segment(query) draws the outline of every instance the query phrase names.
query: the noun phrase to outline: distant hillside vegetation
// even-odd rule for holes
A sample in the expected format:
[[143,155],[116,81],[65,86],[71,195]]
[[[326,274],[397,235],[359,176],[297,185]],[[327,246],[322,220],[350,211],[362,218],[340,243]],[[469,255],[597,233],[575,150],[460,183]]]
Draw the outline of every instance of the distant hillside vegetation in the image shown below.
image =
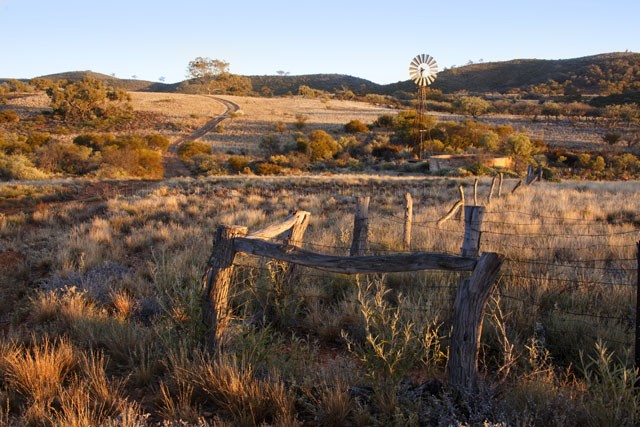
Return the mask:
[[338,74],[314,74],[310,75],[282,76],[249,76],[252,82],[253,90],[259,93],[264,87],[268,87],[274,95],[297,94],[299,87],[304,85],[314,89],[321,90],[332,93],[342,90],[350,90],[357,94],[362,95],[369,93],[381,93],[383,86],[361,78]]
[[[609,53],[572,59],[556,60],[521,59],[509,61],[473,64],[441,71],[432,87],[447,93],[465,91],[481,93],[504,92],[515,90],[529,91],[535,86],[547,84],[552,81],[561,85],[571,84],[583,93],[592,94],[606,94],[640,90],[640,53]],[[384,86],[385,93],[391,94],[396,91],[408,91],[414,89],[411,80]]]
[[42,76],[39,78],[48,79],[54,81],[63,80],[72,81],[77,81],[87,77],[93,78],[102,82],[106,85],[118,89],[123,89],[131,91],[173,92],[176,91],[177,84],[167,84],[135,79],[122,79],[108,75],[91,71],[72,71]]
[[[571,59],[555,60],[522,59],[500,62],[480,63],[442,70],[432,87],[446,93],[462,91],[481,94],[486,93],[524,92],[541,95],[568,95],[572,93],[606,96],[614,94],[626,94],[640,91],[640,53],[620,53],[610,53]],[[349,90],[358,95],[372,94],[397,95],[413,93],[416,88],[411,80],[382,85],[361,78],[338,74],[315,74],[308,75],[249,76],[253,93],[276,95],[297,94],[300,86],[333,93]],[[135,91],[174,92],[187,92],[194,89],[192,82],[187,81],[171,84],[120,78],[89,71],[76,71],[42,76],[42,78],[53,80],[65,79],[71,81],[79,80],[85,77],[91,77],[102,81],[111,87]],[[630,99],[637,100],[637,94]]]

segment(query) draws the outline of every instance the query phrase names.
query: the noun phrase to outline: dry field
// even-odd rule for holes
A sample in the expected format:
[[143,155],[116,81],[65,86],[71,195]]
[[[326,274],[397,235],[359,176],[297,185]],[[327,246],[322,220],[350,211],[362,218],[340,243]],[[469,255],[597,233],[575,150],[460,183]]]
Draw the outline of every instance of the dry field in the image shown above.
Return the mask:
[[[1,425],[122,425],[312,425],[546,425],[578,426],[637,425],[640,402],[633,389],[632,352],[636,270],[634,245],[640,237],[640,187],[637,182],[537,184],[518,192],[493,199],[483,224],[482,250],[500,252],[508,258],[485,315],[480,361],[485,386],[475,400],[461,399],[444,385],[451,309],[460,274],[447,272],[346,276],[304,269],[291,293],[282,293],[277,265],[255,257],[239,256],[232,287],[232,318],[223,354],[209,355],[203,348],[204,330],[200,320],[200,288],[215,229],[220,224],[239,224],[254,230],[286,216],[291,209],[307,209],[313,216],[302,247],[316,252],[346,254],[351,241],[354,196],[370,194],[370,242],[372,254],[402,251],[402,201],[407,190],[415,197],[413,249],[459,254],[463,224],[455,219],[438,228],[433,222],[445,213],[457,197],[457,185],[464,184],[470,200],[472,181],[459,179],[368,176],[236,177],[172,179],[121,192],[114,188],[97,199],[56,204],[41,203],[31,212],[10,212],[0,218],[0,412]],[[2,186],[7,196],[41,197],[78,190],[76,180]],[[480,181],[478,202],[485,203],[490,181]]]
[[305,130],[322,129],[330,133],[334,131],[342,131],[345,124],[352,120],[359,120],[365,123],[370,124],[383,114],[395,114],[397,110],[374,106],[365,102],[310,99],[295,97],[271,98],[260,98],[229,96],[222,96],[240,106],[240,114],[235,118],[223,123],[224,131],[220,133],[213,133],[205,136],[203,140],[210,143],[216,151],[230,151],[238,152],[242,150],[254,154],[258,152],[258,146],[264,135],[275,133],[274,125],[279,122],[286,123],[289,134],[295,132],[296,115],[304,115],[307,119]]
[[[279,122],[287,124],[287,134],[295,132],[296,115],[304,115],[307,119],[305,130],[322,129],[329,132],[341,130],[345,123],[357,119],[369,124],[383,114],[395,114],[398,110],[375,106],[367,103],[351,101],[308,99],[296,97],[264,98],[220,96],[239,105],[241,111],[235,117],[222,123],[221,133],[208,133],[201,139],[211,144],[215,151],[257,153],[259,143],[264,135],[274,133],[274,125]],[[208,119],[223,112],[225,108],[211,96],[200,95],[131,92],[133,110],[153,115],[168,126],[156,126],[148,131],[162,132],[173,141],[188,134],[200,126],[204,125]],[[608,129],[596,127],[591,123],[539,118],[534,122],[531,118],[511,115],[486,115],[477,120],[494,125],[510,125],[546,142],[552,147],[595,150],[612,149],[600,139]],[[48,108],[48,99],[45,94],[10,99],[6,107],[35,116]],[[465,121],[468,117],[456,114],[431,112],[433,116],[443,121]],[[60,135],[61,139],[72,139],[76,134]]]

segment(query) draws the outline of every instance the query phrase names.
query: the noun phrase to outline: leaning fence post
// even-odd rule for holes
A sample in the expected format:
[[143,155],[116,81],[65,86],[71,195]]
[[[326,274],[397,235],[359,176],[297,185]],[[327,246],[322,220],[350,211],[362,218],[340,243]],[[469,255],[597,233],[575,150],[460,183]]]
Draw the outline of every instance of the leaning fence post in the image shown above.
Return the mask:
[[222,335],[229,321],[228,297],[230,284],[236,252],[234,248],[233,239],[237,237],[242,237],[246,235],[247,227],[222,225],[217,228],[212,251],[208,264],[207,270],[203,278],[203,287],[201,296],[202,302],[202,319],[207,329],[207,346],[210,351],[217,351],[222,343]]
[[412,226],[413,206],[413,202],[411,194],[408,191],[405,195],[405,201],[404,224],[404,235],[403,244],[404,250],[410,250],[411,244],[411,232]]
[[487,200],[487,205],[488,207],[491,203],[494,190],[496,182],[497,177],[495,174],[492,179],[490,188]]
[[461,281],[454,304],[454,313],[448,367],[448,378],[451,385],[459,391],[466,394],[476,392],[478,384],[478,357],[484,314],[487,300],[493,288],[503,262],[503,256],[495,253],[484,253],[478,261],[470,279]]
[[499,175],[499,180],[498,195],[497,193],[498,198],[500,198],[502,194],[502,188],[503,184],[504,174],[501,172]]
[[354,227],[352,243],[350,250],[350,256],[364,256],[368,249],[368,211],[370,199],[369,195],[364,197],[358,197],[356,203],[356,207],[354,221]]

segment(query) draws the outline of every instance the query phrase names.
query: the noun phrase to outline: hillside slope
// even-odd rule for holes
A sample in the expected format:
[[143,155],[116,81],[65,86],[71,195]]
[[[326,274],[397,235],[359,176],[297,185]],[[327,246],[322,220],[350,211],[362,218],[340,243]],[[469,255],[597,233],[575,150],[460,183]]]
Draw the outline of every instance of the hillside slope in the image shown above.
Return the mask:
[[[626,52],[622,53],[609,53],[578,58],[555,60],[521,59],[499,62],[480,63],[442,70],[432,87],[447,93],[466,91],[473,93],[502,93],[514,90],[528,91],[535,86],[546,84],[571,85],[584,94],[604,94],[640,91],[640,53]],[[292,76],[249,76],[255,93],[261,93],[267,87],[273,95],[296,94],[300,86],[304,85],[316,89],[334,93],[341,90],[350,90],[360,95],[369,93],[391,95],[398,92],[413,92],[415,87],[412,81],[408,80],[386,85],[381,85],[362,78],[338,74],[313,74]],[[168,84],[132,79],[120,79],[109,75],[86,71],[77,71],[41,76],[53,80],[65,79],[72,81],[88,77],[96,78],[113,87],[134,91],[179,92],[188,86],[183,82]]]

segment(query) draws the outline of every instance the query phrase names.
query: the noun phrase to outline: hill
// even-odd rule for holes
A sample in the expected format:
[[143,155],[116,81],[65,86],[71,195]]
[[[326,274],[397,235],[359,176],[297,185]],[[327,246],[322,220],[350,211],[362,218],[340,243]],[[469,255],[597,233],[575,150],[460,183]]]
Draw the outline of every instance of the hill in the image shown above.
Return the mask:
[[[432,87],[447,93],[466,91],[479,93],[506,92],[516,89],[523,90],[552,81],[563,85],[569,82],[584,93],[598,94],[603,91],[614,89],[621,92],[640,89],[640,53],[609,53],[572,59],[553,60],[521,59],[509,61],[472,64],[461,67],[446,69],[440,72]],[[397,91],[413,91],[414,87],[412,81],[406,81],[384,86],[384,93],[390,94]]]
[[[603,95],[640,91],[640,53],[625,52],[623,53],[609,53],[578,58],[555,60],[519,59],[508,61],[472,64],[442,70],[432,87],[446,93],[462,91],[473,93],[504,93],[512,91],[522,91],[543,93],[564,92],[574,89],[584,94],[595,95]],[[300,86],[304,85],[315,89],[333,93],[343,90],[350,90],[360,95],[369,93],[391,95],[401,92],[415,92],[415,87],[412,81],[408,80],[386,85],[381,85],[362,78],[339,74],[314,74],[290,76],[248,76],[256,93],[269,92],[274,95],[296,94]],[[120,79],[109,75],[88,71],[75,71],[41,76],[53,80],[65,79],[73,81],[88,77],[96,78],[113,87],[132,91],[177,92],[185,91],[189,86],[186,81],[172,84],[168,84],[134,79]]]
[[347,75],[337,74],[312,74],[313,75],[279,76],[250,76],[254,91],[259,92],[264,87],[268,87],[274,95],[285,95],[288,93],[296,94],[300,86],[305,85],[315,89],[334,93],[341,90],[347,89],[361,95],[369,93],[381,93],[383,86],[372,82],[368,80]]

